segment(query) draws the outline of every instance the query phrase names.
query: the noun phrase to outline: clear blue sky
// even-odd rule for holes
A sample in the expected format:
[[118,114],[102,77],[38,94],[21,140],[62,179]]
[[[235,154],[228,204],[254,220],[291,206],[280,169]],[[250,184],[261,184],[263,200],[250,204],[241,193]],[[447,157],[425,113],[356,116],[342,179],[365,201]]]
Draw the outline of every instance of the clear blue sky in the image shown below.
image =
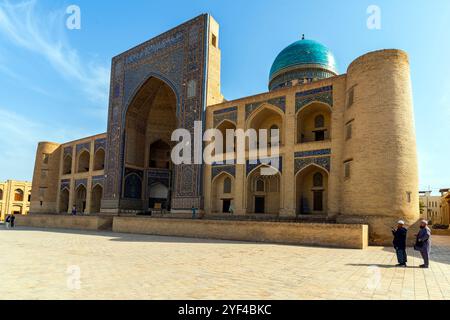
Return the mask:
[[[410,54],[414,95],[420,169],[420,189],[450,187],[450,149],[449,145],[450,129],[450,0],[421,1],[379,0],[374,1],[356,0],[337,1],[275,0],[182,0],[160,1],[154,0],[104,1],[98,0],[62,1],[58,0],[14,1],[0,1],[0,180],[13,179],[31,180],[37,141],[62,142],[106,131],[106,118],[110,61],[112,57],[181,23],[202,13],[210,12],[221,25],[220,45],[222,52],[222,90],[228,100],[266,91],[270,67],[277,54],[286,46],[300,38],[302,33],[329,46],[335,54],[341,73],[345,72],[349,63],[361,54],[381,48],[398,48],[406,50]],[[81,7],[81,30],[67,30],[65,10],[71,3]],[[365,11],[373,3],[381,8],[381,30],[369,30],[366,26],[368,15]]]

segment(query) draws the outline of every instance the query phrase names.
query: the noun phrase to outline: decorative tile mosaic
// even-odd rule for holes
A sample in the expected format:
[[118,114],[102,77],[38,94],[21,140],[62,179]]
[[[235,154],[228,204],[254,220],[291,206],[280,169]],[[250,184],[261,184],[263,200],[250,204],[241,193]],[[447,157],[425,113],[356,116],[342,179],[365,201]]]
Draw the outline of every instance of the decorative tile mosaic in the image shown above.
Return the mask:
[[73,149],[70,145],[69,147],[65,147],[64,150],[64,156],[69,155],[71,155],[72,157]]
[[130,168],[125,168],[125,177],[131,174],[134,174],[138,175],[142,180],[143,177],[143,171],[141,170]]
[[232,108],[221,109],[223,110],[218,110],[214,112],[214,127],[216,127],[222,122],[225,120],[228,120],[232,122],[236,125],[237,123],[237,118],[238,114],[237,111],[237,107],[230,107]]
[[297,112],[307,105],[314,101],[321,102],[325,103],[333,107],[333,86],[324,87],[307,91],[301,92],[296,93],[296,112]]
[[78,179],[80,180],[76,180],[75,183],[75,189],[79,189],[77,188],[82,185],[86,188],[87,188],[87,186],[88,180],[86,179]]
[[287,97],[283,96],[281,97],[273,98],[268,100],[256,102],[249,104],[245,105],[246,111],[246,119],[256,110],[264,104],[267,103],[275,106],[279,108],[283,113],[285,112],[286,104],[286,98]]
[[152,185],[156,183],[160,183],[169,188],[170,186],[170,177],[171,173],[170,170],[164,169],[149,169],[151,170],[147,170],[148,184],[149,188]]
[[[272,161],[276,159],[277,158],[269,158],[267,159],[259,159],[256,161],[252,163],[252,161],[248,160],[247,159],[246,166],[246,174],[247,176],[256,168],[262,164],[264,163],[265,165],[267,162],[268,161]],[[282,157],[280,157],[278,158],[279,166],[279,172],[282,173],[283,165]]]
[[70,186],[71,180],[69,179],[63,179],[65,180],[61,180],[60,187],[61,192],[62,190],[67,189],[69,192],[70,190]]
[[103,187],[105,178],[105,176],[103,175],[99,176],[96,176],[92,177],[92,185],[93,189],[96,185],[99,185]]
[[86,143],[76,145],[76,150],[77,154],[81,153],[81,151],[85,150],[89,152],[90,152],[90,145],[92,145],[88,142]]
[[295,164],[295,174],[296,174],[303,169],[311,164],[315,164],[330,172],[331,166],[331,157],[327,156],[329,157],[325,157],[305,158],[295,159],[294,166]]
[[310,151],[296,152],[295,154],[295,158],[310,157],[315,156],[330,155],[331,153],[331,149],[323,149],[321,150],[314,150]]
[[236,169],[235,165],[218,165],[212,167],[212,179],[213,179],[222,173],[225,172],[233,176],[234,177],[236,177]]
[[101,149],[106,150],[106,142],[107,142],[106,138],[102,138],[104,139],[99,139],[95,140],[94,145],[95,153],[98,149],[103,148]]
[[[108,147],[105,166],[106,178],[104,200],[119,200],[115,197],[121,194],[122,186],[124,179],[123,173],[125,144],[124,135],[125,122],[128,107],[142,86],[152,77],[159,78],[172,88],[177,98],[177,114],[179,126],[193,132],[194,121],[204,120],[205,98],[204,92],[205,86],[205,69],[207,61],[207,29],[208,15],[201,15],[118,56],[113,59],[111,91],[108,120]],[[203,167],[198,165],[175,166],[174,173],[174,186],[172,204],[172,208],[177,209],[191,208],[193,204],[201,209],[202,185],[202,175]],[[191,91],[189,100],[186,84],[192,80],[196,82],[195,96]],[[114,92],[115,85],[122,89]],[[134,190],[133,195],[137,195],[139,190]]]

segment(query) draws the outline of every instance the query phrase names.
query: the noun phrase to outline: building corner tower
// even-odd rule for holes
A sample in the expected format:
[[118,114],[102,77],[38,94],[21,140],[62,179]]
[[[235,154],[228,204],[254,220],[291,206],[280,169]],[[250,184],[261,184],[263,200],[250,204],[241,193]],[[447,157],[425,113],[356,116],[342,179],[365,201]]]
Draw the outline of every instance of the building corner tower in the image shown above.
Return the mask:
[[383,245],[390,243],[392,238],[391,229],[399,219],[405,220],[408,225],[416,223],[419,218],[418,175],[417,154],[411,82],[408,56],[405,52],[398,50],[382,50],[369,53],[358,58],[348,67],[345,115],[345,131],[351,134],[345,141],[343,150],[342,211],[337,222],[360,222],[369,224],[370,244]]

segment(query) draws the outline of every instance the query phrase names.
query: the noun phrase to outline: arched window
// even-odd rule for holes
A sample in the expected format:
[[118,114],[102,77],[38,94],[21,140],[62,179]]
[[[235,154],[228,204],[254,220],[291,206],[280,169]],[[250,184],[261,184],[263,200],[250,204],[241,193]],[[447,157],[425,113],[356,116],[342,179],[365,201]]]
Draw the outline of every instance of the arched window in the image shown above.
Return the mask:
[[4,190],[0,189],[0,201],[4,200],[3,199],[3,191]]
[[105,151],[102,149],[97,150],[94,157],[94,169],[95,171],[104,170],[105,162]]
[[321,128],[325,127],[325,119],[323,115],[319,115],[315,117],[315,128]]
[[265,183],[263,179],[258,179],[256,182],[256,191],[259,192],[264,192],[265,190]]
[[14,201],[22,202],[24,199],[24,192],[20,189],[16,189],[14,195]]
[[63,166],[63,174],[71,174],[72,172],[72,157],[71,155],[67,155],[64,157]]
[[313,179],[313,186],[316,187],[323,187],[323,175],[320,173],[318,172],[314,174]]
[[125,190],[124,194],[125,198],[130,199],[141,199],[142,195],[142,183],[141,179],[138,175],[134,174],[131,174],[125,178]]
[[226,179],[225,177],[224,184],[224,194],[228,194],[231,193],[232,185],[232,183],[231,178],[227,177]]
[[90,161],[90,154],[88,151],[84,150],[80,155],[78,159],[78,173],[89,172],[90,168],[89,169]]

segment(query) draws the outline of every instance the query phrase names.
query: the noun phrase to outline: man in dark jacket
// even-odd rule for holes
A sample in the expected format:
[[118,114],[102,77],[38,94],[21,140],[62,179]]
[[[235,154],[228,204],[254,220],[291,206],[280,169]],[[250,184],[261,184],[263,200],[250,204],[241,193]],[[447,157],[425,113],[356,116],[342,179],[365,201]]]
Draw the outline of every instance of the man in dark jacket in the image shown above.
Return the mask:
[[397,228],[394,228],[392,231],[394,238],[393,244],[396,251],[398,262],[398,267],[406,267],[407,259],[406,247],[407,237],[407,230],[404,226],[405,222],[401,220],[398,223]]
[[424,261],[424,265],[420,265],[420,268],[425,268],[425,269],[429,268],[429,257],[431,249],[431,231],[428,226],[428,221],[424,220],[422,220],[420,226],[420,230],[416,237],[416,244],[414,248],[416,250],[420,252]]

